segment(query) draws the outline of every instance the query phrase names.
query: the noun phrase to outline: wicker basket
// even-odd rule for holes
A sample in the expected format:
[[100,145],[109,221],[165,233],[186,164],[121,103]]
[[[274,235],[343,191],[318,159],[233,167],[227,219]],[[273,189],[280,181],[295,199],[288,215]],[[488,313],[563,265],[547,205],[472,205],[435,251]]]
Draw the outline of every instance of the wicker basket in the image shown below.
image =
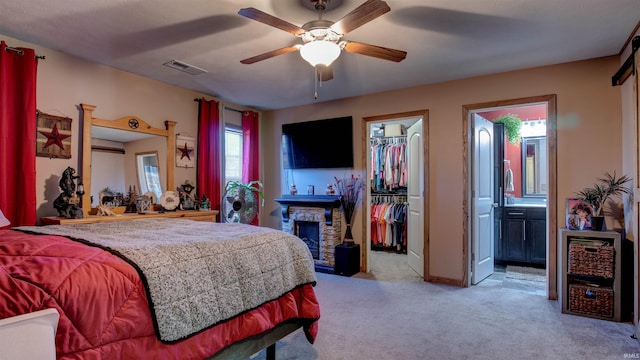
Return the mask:
[[596,287],[580,284],[569,284],[569,311],[609,318],[613,318],[614,314],[614,290],[610,287]]
[[592,276],[596,276],[609,279],[613,278],[614,274],[614,247],[606,245],[590,245],[572,242],[569,246],[568,265],[567,271],[571,274]]

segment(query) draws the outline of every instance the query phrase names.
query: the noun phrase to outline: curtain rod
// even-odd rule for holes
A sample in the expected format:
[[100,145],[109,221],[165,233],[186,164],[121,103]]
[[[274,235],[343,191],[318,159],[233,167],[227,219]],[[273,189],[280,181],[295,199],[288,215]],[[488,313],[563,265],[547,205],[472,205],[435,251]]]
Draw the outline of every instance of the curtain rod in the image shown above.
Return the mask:
[[227,106],[223,106],[224,108],[224,109],[236,112],[243,113],[244,111],[228,107]]
[[[244,111],[245,110],[240,110],[229,107],[223,105],[223,108],[227,110],[234,111],[239,113],[243,113]],[[202,100],[199,98],[195,98],[194,100],[195,102],[199,102]],[[248,111],[247,109],[246,111]]]
[[[16,52],[19,56],[22,56],[24,53],[24,51],[20,49],[12,47],[6,46],[5,50],[10,51]],[[36,55],[35,58],[38,59],[43,59],[43,60],[47,57],[43,56]]]
[[622,85],[628,77],[636,72],[634,61],[634,55],[640,46],[640,36],[635,36],[632,40],[632,52],[620,68],[612,77],[612,86]]

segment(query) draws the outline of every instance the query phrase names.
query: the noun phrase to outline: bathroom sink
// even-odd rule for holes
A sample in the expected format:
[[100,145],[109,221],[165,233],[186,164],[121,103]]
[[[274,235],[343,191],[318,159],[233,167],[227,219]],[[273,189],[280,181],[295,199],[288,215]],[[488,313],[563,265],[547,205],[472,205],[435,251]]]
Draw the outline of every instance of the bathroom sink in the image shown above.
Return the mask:
[[545,198],[513,198],[513,203],[507,204],[505,200],[505,206],[508,207],[545,207],[547,206]]
[[546,203],[516,203],[512,204],[506,204],[503,206],[508,207],[529,207],[544,208],[547,206]]

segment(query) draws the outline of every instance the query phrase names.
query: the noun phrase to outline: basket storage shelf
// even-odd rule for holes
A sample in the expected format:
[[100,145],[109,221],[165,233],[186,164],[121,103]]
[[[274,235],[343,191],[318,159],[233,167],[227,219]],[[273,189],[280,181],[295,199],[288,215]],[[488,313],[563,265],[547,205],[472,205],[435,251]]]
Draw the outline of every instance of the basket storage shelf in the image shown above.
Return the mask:
[[588,285],[578,284],[569,284],[569,310],[573,312],[586,314],[589,315],[596,315],[612,319],[614,315],[614,290],[610,287],[593,287]]
[[569,245],[568,266],[567,273],[579,275],[595,276],[609,279],[613,278],[614,272],[614,247],[608,244],[604,245],[590,245],[572,241]]
[[561,228],[559,232],[558,247],[558,262],[559,274],[558,285],[560,301],[562,305],[562,312],[577,315],[615,321],[621,321],[621,234],[614,231],[569,230]]

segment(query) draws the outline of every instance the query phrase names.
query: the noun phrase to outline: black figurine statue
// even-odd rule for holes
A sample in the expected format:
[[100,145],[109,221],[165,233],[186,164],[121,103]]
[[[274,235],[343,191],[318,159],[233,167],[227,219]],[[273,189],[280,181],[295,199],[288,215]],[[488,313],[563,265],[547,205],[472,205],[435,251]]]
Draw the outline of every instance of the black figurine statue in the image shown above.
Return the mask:
[[180,206],[182,210],[194,210],[196,207],[196,203],[194,198],[191,194],[194,188],[187,179],[184,184],[181,185],[181,191],[179,191],[180,199]]
[[83,217],[82,209],[78,205],[80,201],[79,196],[83,195],[84,191],[81,180],[78,181],[78,189],[76,192],[76,185],[75,180],[81,178],[75,175],[75,168],[67,167],[62,174],[59,182],[59,186],[63,192],[54,200],[53,206],[58,212],[59,216],[74,219]]

